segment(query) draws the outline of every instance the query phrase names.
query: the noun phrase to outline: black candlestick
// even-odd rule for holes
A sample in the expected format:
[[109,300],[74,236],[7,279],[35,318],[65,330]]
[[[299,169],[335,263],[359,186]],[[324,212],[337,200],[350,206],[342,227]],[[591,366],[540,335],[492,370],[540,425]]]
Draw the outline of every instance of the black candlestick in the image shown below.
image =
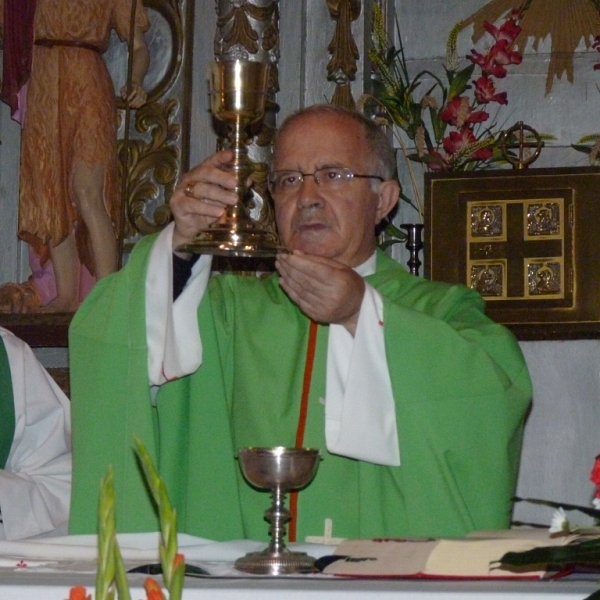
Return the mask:
[[405,246],[410,253],[410,257],[407,263],[411,274],[419,276],[419,268],[422,264],[419,257],[419,251],[423,248],[422,233],[424,225],[422,224],[405,223],[399,226],[406,231],[408,236]]

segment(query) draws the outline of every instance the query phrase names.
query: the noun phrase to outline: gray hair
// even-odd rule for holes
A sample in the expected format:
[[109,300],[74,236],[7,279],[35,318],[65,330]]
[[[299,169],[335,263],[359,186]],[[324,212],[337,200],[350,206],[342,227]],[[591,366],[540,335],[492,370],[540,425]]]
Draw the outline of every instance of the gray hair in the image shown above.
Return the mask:
[[279,128],[275,137],[274,146],[275,156],[277,152],[277,142],[291,125],[306,116],[317,116],[326,115],[347,118],[357,123],[362,129],[373,160],[373,166],[379,176],[386,180],[393,179],[396,174],[396,159],[394,150],[383,129],[373,121],[357,110],[328,104],[317,104],[296,111],[287,117]]

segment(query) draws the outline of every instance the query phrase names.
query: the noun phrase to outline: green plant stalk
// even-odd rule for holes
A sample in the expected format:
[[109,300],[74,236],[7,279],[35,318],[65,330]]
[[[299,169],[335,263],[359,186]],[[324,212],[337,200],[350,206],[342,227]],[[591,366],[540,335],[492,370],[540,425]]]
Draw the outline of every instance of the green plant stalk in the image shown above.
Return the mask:
[[161,534],[159,549],[160,559],[165,586],[169,592],[169,600],[180,600],[183,586],[183,579],[185,567],[183,560],[176,562],[177,550],[177,515],[170,502],[164,483],[158,474],[146,449],[138,437],[134,438],[136,453],[140,461],[147,483],[158,509]]
[[101,480],[98,520],[98,562],[96,578],[95,595],[96,600],[111,600],[115,597],[111,587],[115,577],[115,498],[113,469],[111,464],[108,469],[106,476]]

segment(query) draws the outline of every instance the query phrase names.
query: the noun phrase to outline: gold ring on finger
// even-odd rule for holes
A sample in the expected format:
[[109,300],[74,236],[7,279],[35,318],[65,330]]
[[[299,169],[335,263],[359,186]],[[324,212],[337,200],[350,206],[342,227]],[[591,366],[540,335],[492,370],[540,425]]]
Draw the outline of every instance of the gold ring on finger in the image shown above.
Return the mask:
[[195,185],[195,183],[188,183],[185,188],[184,190],[184,194],[188,197],[193,197],[193,192]]

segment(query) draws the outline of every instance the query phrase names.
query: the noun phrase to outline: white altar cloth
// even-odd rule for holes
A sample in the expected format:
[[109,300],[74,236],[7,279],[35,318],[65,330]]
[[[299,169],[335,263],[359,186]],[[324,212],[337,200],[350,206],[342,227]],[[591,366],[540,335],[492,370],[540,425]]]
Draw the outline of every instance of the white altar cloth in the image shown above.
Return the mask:
[[[464,599],[491,600],[583,600],[600,587],[600,583],[576,581],[467,581],[364,579],[345,579],[320,575],[290,576],[272,578],[234,574],[233,561],[246,553],[264,548],[266,543],[247,540],[216,542],[183,534],[178,536],[179,550],[185,555],[186,563],[202,566],[221,576],[200,577],[186,577],[183,600],[315,600],[458,600]],[[71,587],[82,584],[93,597],[95,581],[96,536],[66,536],[62,537],[33,539],[17,542],[0,541],[0,600],[66,600]],[[143,534],[119,534],[118,538],[126,567],[158,562],[158,533]],[[316,558],[333,553],[334,546],[315,544],[292,544],[291,549],[307,552]],[[145,599],[143,584],[146,574],[128,574],[133,600]],[[162,583],[160,575],[154,578]]]

